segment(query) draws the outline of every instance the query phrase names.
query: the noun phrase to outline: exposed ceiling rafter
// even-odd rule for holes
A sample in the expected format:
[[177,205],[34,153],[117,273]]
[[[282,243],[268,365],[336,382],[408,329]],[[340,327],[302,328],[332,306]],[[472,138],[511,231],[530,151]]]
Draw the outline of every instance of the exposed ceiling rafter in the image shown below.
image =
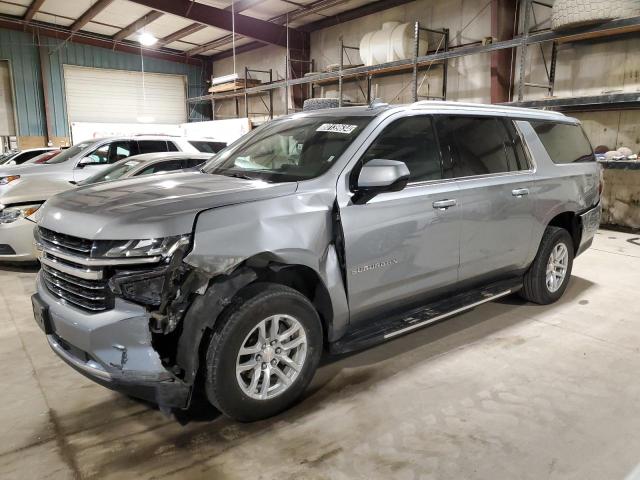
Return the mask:
[[308,42],[308,34],[294,29],[290,29],[266,21],[243,15],[235,14],[235,22],[231,11],[214,7],[189,0],[131,0],[131,1],[165,13],[168,13],[231,32],[235,23],[235,31],[240,35],[273,45],[284,46],[288,43],[293,48],[303,48]]
[[116,41],[120,41],[126,38],[164,15],[161,11],[152,10],[146,14],[130,24],[115,34],[112,38]]
[[45,0],[33,0],[31,4],[29,6],[23,18],[26,21],[31,21],[36,13],[39,11],[43,4]]
[[80,30],[96,16],[113,2],[115,0],[99,0],[95,3],[80,16],[68,29],[73,33],[74,33]]
[[171,43],[206,28],[206,25],[198,23],[193,23],[163,38],[159,39],[156,45],[161,46]]

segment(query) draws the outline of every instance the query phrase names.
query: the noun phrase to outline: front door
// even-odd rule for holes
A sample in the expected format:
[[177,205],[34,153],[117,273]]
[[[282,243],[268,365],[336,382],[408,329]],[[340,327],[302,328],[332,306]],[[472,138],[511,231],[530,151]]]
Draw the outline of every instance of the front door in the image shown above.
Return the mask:
[[345,244],[345,257],[347,285],[352,323],[409,304],[441,288],[456,283],[459,258],[459,209],[456,204],[457,194],[456,182],[442,179],[442,163],[431,116],[415,115],[390,121],[381,127],[380,133],[366,150],[350,174],[350,181],[353,189],[362,165],[373,159],[399,160],[405,162],[411,174],[408,186],[402,191],[379,194],[365,204],[359,205],[348,202],[341,206],[340,212]]

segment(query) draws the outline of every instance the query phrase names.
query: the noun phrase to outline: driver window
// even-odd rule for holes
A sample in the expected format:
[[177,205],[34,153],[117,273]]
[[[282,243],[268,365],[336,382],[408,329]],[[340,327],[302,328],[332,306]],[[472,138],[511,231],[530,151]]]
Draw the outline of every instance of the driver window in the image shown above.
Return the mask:
[[90,158],[92,161],[92,163],[99,164],[103,164],[107,163],[109,154],[109,144],[105,144],[95,150],[91,153],[86,156],[86,158]]
[[115,141],[110,146],[110,151],[108,161],[108,163],[114,163],[135,154],[132,150],[132,142],[128,141]]
[[412,116],[399,119],[388,125],[369,147],[361,159],[361,166],[374,159],[396,160],[404,162],[410,171],[410,177],[409,182],[418,182],[442,179],[441,162],[438,144],[435,138],[432,120],[430,116]]

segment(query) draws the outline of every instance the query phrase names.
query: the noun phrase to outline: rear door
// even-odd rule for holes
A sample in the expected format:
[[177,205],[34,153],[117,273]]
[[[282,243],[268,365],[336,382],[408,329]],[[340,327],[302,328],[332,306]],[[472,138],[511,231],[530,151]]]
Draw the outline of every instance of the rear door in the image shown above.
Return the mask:
[[[348,202],[340,208],[345,247],[346,274],[351,320],[355,322],[400,307],[456,282],[458,265],[459,210],[455,205],[457,194],[456,182],[442,179],[442,164],[432,118],[427,115],[414,115],[386,121],[377,131],[377,136],[364,151],[349,175],[352,190],[354,190],[361,166],[374,159],[400,160],[406,163],[411,175],[408,186],[403,191],[381,193],[365,204],[359,205]],[[446,200],[451,206],[436,206]]]
[[534,170],[525,154],[521,140],[511,120],[492,116],[441,115],[437,117],[438,135],[444,151],[444,175],[455,180],[459,190],[457,194],[460,219],[460,254],[459,281],[497,277],[525,267],[529,257],[534,219],[533,215]]

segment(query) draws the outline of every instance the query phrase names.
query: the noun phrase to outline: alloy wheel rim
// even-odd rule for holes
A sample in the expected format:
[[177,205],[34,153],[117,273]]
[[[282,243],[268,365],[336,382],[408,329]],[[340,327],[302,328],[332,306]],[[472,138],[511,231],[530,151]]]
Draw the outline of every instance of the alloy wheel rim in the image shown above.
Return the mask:
[[236,376],[239,386],[245,394],[254,399],[261,400],[267,400],[275,397],[285,392],[294,383],[301,371],[306,359],[308,346],[305,330],[300,322],[294,317],[284,314],[278,314],[265,318],[255,326],[245,338],[237,355],[236,370]]
[[554,293],[561,287],[564,282],[567,273],[569,257],[568,249],[564,243],[558,243],[553,249],[548,260],[546,272],[546,285],[549,292]]

